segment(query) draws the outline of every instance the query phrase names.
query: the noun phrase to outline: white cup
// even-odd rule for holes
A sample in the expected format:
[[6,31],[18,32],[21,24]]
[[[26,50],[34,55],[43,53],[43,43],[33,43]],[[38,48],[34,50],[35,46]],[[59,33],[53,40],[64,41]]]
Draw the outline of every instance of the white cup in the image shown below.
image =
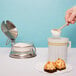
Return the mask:
[[71,48],[71,42],[67,39],[69,38],[58,38],[60,39],[53,38],[49,38],[48,41],[48,60],[51,61],[55,61],[59,58],[63,59],[66,63],[67,62],[67,58],[68,46],[67,46],[69,43],[69,48]]

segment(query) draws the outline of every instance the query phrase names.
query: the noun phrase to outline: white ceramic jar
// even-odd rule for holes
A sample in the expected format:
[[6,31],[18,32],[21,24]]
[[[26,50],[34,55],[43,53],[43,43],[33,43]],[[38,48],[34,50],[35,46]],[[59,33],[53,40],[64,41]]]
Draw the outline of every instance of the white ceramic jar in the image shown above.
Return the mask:
[[26,58],[31,58],[36,56],[36,49],[34,45],[35,44],[29,43],[16,43],[12,46],[11,51],[9,56],[13,58],[19,58],[17,59]]
[[[69,39],[67,38],[48,38],[48,60],[50,61],[54,61],[58,59],[59,58],[63,59],[66,63],[67,59],[67,56],[68,48]],[[70,47],[71,45],[72,44],[69,45]]]
[[12,48],[13,48],[13,51],[20,52],[29,52],[31,48],[32,49],[33,48],[32,44],[24,43],[18,43],[14,44]]

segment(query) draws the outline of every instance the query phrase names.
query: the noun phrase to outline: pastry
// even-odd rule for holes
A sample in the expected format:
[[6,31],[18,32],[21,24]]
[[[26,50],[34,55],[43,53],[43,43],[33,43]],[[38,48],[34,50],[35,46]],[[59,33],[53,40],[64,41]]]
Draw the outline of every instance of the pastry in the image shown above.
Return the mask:
[[56,66],[57,70],[62,70],[66,69],[66,65],[63,59],[58,58],[55,63],[56,63]]
[[56,62],[52,62],[48,61],[44,66],[44,71],[51,73],[56,72],[57,71],[55,63]]

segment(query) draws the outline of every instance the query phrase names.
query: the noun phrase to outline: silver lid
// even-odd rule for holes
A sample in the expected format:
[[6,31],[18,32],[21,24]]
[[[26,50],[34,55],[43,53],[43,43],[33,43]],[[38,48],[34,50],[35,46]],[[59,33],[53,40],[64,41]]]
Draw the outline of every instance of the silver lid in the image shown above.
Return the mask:
[[18,32],[15,25],[11,22],[8,20],[4,21],[3,21],[1,25],[2,32],[11,40],[15,40],[18,35]]

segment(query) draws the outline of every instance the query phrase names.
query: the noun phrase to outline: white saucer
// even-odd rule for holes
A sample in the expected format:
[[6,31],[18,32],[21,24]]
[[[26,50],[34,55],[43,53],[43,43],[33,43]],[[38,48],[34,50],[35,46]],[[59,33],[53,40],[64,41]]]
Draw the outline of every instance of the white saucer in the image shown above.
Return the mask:
[[[44,69],[45,62],[37,62],[35,68],[37,71],[44,73],[48,73],[49,72],[45,72]],[[52,74],[65,73],[70,73],[68,72],[72,71],[72,66],[70,64],[66,64],[66,69],[59,71],[58,69],[57,72],[51,73],[48,74]]]

